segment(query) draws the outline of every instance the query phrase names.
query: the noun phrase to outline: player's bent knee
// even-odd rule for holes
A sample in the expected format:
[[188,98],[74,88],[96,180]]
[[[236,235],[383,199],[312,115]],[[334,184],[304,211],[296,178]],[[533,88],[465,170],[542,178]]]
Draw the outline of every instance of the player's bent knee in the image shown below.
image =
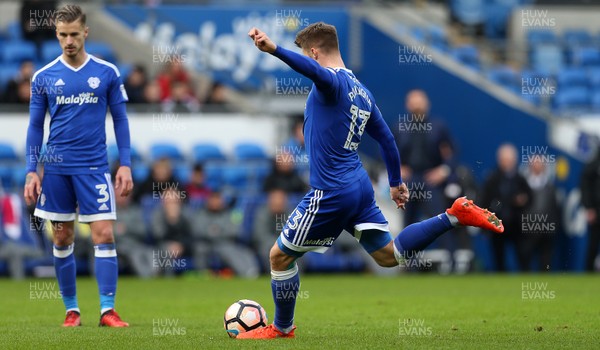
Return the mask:
[[271,249],[269,257],[270,257],[270,261],[271,269],[275,271],[283,271],[287,270],[290,264],[292,264],[295,258],[291,256],[284,253],[279,247],[276,242]]

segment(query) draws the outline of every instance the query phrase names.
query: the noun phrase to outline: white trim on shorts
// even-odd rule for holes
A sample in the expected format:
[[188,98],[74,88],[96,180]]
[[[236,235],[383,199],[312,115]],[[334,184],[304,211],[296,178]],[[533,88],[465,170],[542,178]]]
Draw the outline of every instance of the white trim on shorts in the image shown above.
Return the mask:
[[67,222],[70,221],[74,221],[76,217],[76,213],[58,213],[46,211],[38,208],[35,208],[34,215],[40,218],[53,221],[63,221]]
[[385,231],[389,232],[389,224],[385,223],[386,224],[378,223],[361,223],[354,226],[354,229],[358,231],[370,230],[374,229],[375,230]]
[[285,246],[289,249],[300,253],[309,252],[325,253],[330,247],[324,246],[298,246],[288,241],[283,232],[280,235],[281,240],[284,245]]
[[116,214],[115,212],[111,212],[109,213],[101,213],[97,214],[85,215],[79,214],[79,222],[82,223],[86,223],[99,221],[106,220],[116,220]]

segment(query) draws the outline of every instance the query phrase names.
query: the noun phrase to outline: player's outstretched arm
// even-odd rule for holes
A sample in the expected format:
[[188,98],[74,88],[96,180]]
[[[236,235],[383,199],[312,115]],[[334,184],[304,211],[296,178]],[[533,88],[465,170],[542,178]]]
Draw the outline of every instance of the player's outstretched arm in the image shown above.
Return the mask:
[[402,181],[400,166],[400,157],[398,149],[392,133],[376,105],[366,126],[366,132],[378,142],[385,162],[388,173],[388,179],[390,187],[390,194],[392,199],[396,204],[398,208],[404,209],[405,205],[408,201],[409,197],[409,192],[407,187]]
[[37,165],[43,142],[44,134],[44,121],[47,107],[46,96],[42,93],[44,89],[39,89],[37,83],[34,77],[31,84],[30,117],[26,140],[26,179],[24,189],[24,198],[27,205],[31,205],[35,203],[41,191],[41,182],[37,172]]
[[133,188],[133,183],[131,171],[130,140],[130,133],[127,115],[126,113],[125,102],[110,105],[111,114],[113,119],[115,136],[119,153],[120,167],[119,167],[115,176],[115,189],[120,192],[120,196],[126,196],[130,194]]
[[294,70],[312,80],[319,89],[326,92],[333,90],[337,81],[334,77],[334,73],[318,64],[315,60],[283,48],[277,45],[263,32],[256,28],[252,28],[248,34],[250,38],[254,40],[255,46],[260,50],[271,54],[280,59]]

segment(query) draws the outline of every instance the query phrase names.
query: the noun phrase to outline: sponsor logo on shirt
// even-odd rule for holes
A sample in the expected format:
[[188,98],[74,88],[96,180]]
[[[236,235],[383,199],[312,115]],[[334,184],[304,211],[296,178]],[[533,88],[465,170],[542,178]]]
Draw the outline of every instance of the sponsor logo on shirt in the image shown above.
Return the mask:
[[328,238],[320,239],[307,240],[303,242],[303,245],[308,246],[306,245],[319,246],[331,246],[333,243],[335,239],[332,237],[326,237]]
[[98,97],[92,93],[88,92],[86,93],[81,93],[80,92],[78,96],[74,95],[68,96],[61,95],[56,97],[56,105],[62,105],[71,104],[82,105],[85,103],[89,104],[90,103],[98,103]]

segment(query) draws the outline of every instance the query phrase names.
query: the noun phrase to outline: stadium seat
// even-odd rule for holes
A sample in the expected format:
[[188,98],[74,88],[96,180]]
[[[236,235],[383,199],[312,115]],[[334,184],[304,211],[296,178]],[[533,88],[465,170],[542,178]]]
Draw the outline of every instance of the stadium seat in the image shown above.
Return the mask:
[[429,44],[433,47],[441,51],[447,51],[449,46],[448,44],[448,40],[446,31],[444,27],[437,25],[433,25],[429,27]]
[[258,144],[252,143],[238,143],[234,148],[234,155],[237,160],[263,160],[268,158],[262,146]]
[[224,166],[212,163],[207,165],[204,169],[205,177],[205,182],[208,187],[213,190],[219,190],[223,184],[223,167]]
[[588,79],[589,85],[592,89],[596,91],[600,90],[600,67],[596,67],[588,70]]
[[13,146],[7,143],[0,143],[0,162],[14,162],[18,161],[19,158]]
[[485,0],[452,0],[450,5],[452,12],[460,22],[466,25],[471,26],[477,25],[483,23],[485,19]]
[[133,68],[133,64],[127,63],[118,63],[117,66],[118,69],[120,74],[123,81],[126,81],[127,78],[131,72]]
[[193,146],[192,151],[192,158],[195,163],[203,163],[207,161],[221,161],[227,159],[217,144],[207,143],[201,143]]
[[600,113],[600,90],[596,90],[591,94],[590,101],[592,111],[596,113]]
[[585,70],[581,68],[570,67],[562,70],[557,74],[557,78],[558,88],[561,89],[576,87],[588,87],[588,78],[587,74]]
[[173,161],[179,161],[183,160],[183,156],[181,152],[178,147],[174,144],[170,143],[157,143],[150,146],[150,157],[152,161],[155,161],[162,158],[168,158]]
[[[112,143],[114,144],[109,144],[107,147],[107,155],[109,163],[112,164],[119,160],[119,153],[118,148],[116,143]],[[137,150],[137,148],[132,145],[130,147],[130,154],[132,163],[134,163],[142,161],[142,157],[141,156]]]
[[587,30],[583,29],[576,29],[573,28],[569,29],[565,29],[563,33],[563,42],[565,46],[574,48],[575,47],[587,46],[592,44],[593,40],[592,36]]
[[500,65],[492,68],[488,72],[488,78],[493,81],[513,91],[519,90],[520,86],[520,78],[514,69],[508,66],[504,65]]
[[600,67],[600,49],[593,47],[580,47],[573,50],[572,55],[572,61],[573,65],[583,67]]
[[246,190],[248,185],[249,173],[248,169],[245,165],[241,164],[234,165],[230,165],[224,168],[222,174],[224,182],[227,186],[234,188],[238,190]]
[[12,169],[12,182],[14,186],[18,189],[22,188],[23,187],[25,183],[27,170],[23,167],[16,167]]
[[12,41],[4,44],[2,48],[2,61],[5,63],[19,63],[25,60],[29,60],[34,61],[37,55],[35,46],[33,43],[25,41]]
[[19,21],[16,20],[11,22],[7,25],[6,30],[7,38],[11,41],[19,41],[23,40],[23,37],[21,25]]
[[181,166],[176,166],[173,172],[174,177],[177,182],[178,182],[180,186],[182,186],[189,183],[191,175],[191,170],[189,166],[185,165],[179,165]]
[[9,165],[0,165],[0,188],[8,189],[12,189],[13,185],[13,167]]
[[558,44],[559,42],[558,38],[556,34],[553,30],[549,29],[529,29],[526,34],[527,42],[529,45],[533,47],[541,45],[554,44]]
[[57,40],[50,40],[42,43],[41,48],[42,61],[48,63],[52,61],[62,54],[62,50],[60,46],[56,41]]
[[411,37],[416,40],[420,42],[426,42],[428,38],[428,36],[427,32],[424,27],[418,26],[413,26],[415,27],[411,27],[410,32]]
[[569,87],[571,88],[558,89],[555,97],[553,101],[555,111],[560,112],[579,112],[588,110],[590,106],[590,93],[588,89],[584,87]]
[[19,70],[19,64],[6,64],[6,63],[0,65],[0,93],[4,93],[8,83],[17,73]]
[[144,181],[148,177],[150,173],[150,169],[149,168],[146,164],[142,163],[137,163],[139,164],[132,165],[132,176],[134,183],[140,183]]
[[99,58],[112,63],[116,63],[116,58],[113,50],[111,46],[105,43],[101,42],[90,41],[86,41],[85,46],[87,52]]
[[471,45],[464,45],[456,47],[452,50],[452,56],[458,61],[475,70],[479,70],[480,66],[479,59],[479,51],[475,46]]
[[564,55],[561,49],[558,45],[554,44],[545,44],[534,47],[531,54],[531,65],[533,69],[546,74],[554,74],[561,70],[565,63]]

